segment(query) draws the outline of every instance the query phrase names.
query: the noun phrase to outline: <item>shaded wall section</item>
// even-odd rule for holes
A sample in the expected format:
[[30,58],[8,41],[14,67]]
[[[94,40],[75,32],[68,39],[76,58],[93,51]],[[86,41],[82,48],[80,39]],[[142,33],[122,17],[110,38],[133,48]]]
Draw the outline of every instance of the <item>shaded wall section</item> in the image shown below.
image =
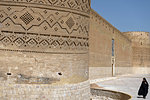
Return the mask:
[[[96,78],[109,76],[116,75],[127,74],[132,72],[131,61],[132,63],[132,54],[131,41],[118,30],[103,18],[93,10],[91,11],[90,26],[90,33],[89,38],[90,36],[89,43],[89,58],[90,74],[90,78]],[[114,57],[112,54],[112,40],[114,40]]]
[[[136,69],[138,70],[134,72],[137,73],[149,73],[150,69],[149,71],[150,63],[150,33],[148,32],[124,32],[123,34],[127,36],[132,42],[132,46],[133,60],[132,64],[135,70]],[[145,70],[142,69],[144,68]]]

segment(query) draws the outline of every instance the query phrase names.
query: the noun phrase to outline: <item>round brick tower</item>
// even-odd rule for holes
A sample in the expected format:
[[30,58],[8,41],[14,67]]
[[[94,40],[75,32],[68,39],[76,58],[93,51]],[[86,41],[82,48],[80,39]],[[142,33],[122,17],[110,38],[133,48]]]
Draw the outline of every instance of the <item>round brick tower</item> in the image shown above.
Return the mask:
[[89,83],[88,78],[88,46],[89,48],[88,40],[89,24],[90,4],[90,0],[1,0],[0,3],[0,86],[0,100],[61,100],[88,100],[90,91]]
[[[124,32],[123,34],[127,36],[132,42],[132,53],[133,55],[132,64],[134,68],[134,70],[133,71],[137,73],[149,73],[150,71],[150,33],[148,32]],[[136,69],[138,70],[135,70]]]

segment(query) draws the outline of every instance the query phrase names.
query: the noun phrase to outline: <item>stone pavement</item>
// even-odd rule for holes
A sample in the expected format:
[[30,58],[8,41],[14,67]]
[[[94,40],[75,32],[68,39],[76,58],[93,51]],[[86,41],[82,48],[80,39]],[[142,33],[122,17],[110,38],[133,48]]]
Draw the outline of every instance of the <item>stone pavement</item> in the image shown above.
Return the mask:
[[[110,78],[106,79],[106,78],[98,81],[98,79],[96,84],[99,86],[104,88],[104,89],[116,91],[122,92],[128,94],[132,96],[131,100],[143,100],[143,98],[136,98],[138,97],[137,93],[140,86],[142,82],[142,78],[145,77],[150,85],[150,73],[148,76],[148,74],[146,75],[131,75],[116,77],[112,77],[112,79]],[[150,100],[150,94],[149,92],[145,100]],[[92,80],[91,82],[93,82]]]

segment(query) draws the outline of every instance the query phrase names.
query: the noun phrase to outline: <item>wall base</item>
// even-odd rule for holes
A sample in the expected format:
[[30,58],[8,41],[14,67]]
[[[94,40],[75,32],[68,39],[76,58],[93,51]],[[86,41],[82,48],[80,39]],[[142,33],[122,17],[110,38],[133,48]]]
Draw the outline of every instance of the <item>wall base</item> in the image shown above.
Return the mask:
[[133,67],[134,70],[133,71],[134,74],[150,74],[150,67]]
[[54,86],[47,84],[21,84],[9,83],[12,81],[3,82],[5,81],[0,81],[0,100],[90,100],[90,96],[89,98],[90,92],[90,88],[89,81],[82,82],[82,83],[60,86]]
[[92,79],[96,79],[104,77],[110,77],[112,74],[112,68],[110,67],[89,67],[89,78]]
[[[115,67],[115,76],[120,75],[135,74],[150,74],[150,67]],[[104,77],[112,77],[112,67],[89,67],[89,75],[91,80],[96,79],[98,79]]]

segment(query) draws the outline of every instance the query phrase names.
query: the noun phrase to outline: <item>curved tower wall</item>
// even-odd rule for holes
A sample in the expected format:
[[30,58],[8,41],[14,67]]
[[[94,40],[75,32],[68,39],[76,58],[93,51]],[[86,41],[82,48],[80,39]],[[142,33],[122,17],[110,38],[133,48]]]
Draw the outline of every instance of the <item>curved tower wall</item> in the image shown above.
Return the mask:
[[145,73],[149,73],[150,69],[150,33],[148,32],[124,32],[123,34],[127,36],[132,42],[132,51],[133,57],[132,64],[134,68],[135,69],[139,69],[135,71],[137,72],[136,73],[142,72]]
[[0,88],[0,99],[5,100],[9,99],[10,100],[47,100],[61,99],[68,100],[89,100],[89,95],[88,66],[88,56],[89,22],[90,4],[90,0],[1,0],[0,3],[0,84],[2,88]]

